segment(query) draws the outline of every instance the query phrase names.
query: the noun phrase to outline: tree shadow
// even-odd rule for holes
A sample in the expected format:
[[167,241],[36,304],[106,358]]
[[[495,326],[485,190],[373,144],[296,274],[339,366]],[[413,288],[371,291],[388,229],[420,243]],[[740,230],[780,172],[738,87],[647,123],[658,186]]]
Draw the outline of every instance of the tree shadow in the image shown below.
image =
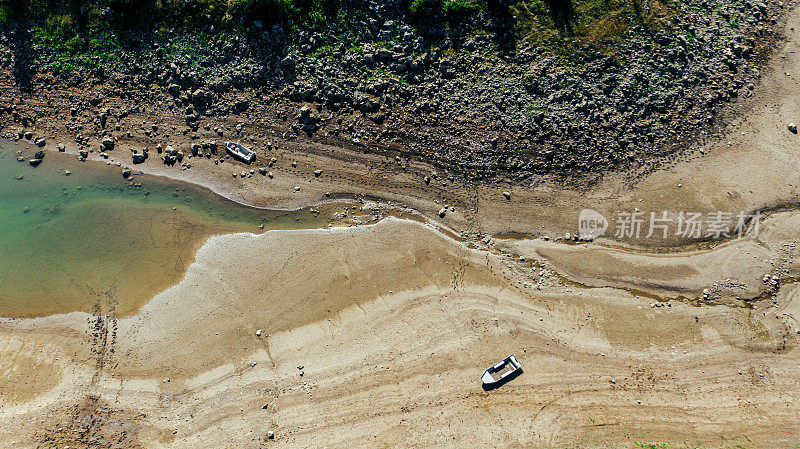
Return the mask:
[[573,35],[573,31],[571,23],[575,15],[574,6],[573,8],[572,0],[545,0],[545,2],[548,6],[550,15],[556,27],[562,30],[566,30],[569,35]]
[[14,56],[14,61],[12,69],[12,76],[15,83],[23,95],[28,96],[32,93],[33,87],[33,67],[31,63],[32,53],[31,55],[32,42],[30,30],[30,22],[26,14],[23,13],[18,16],[17,22],[13,29],[13,36],[10,42],[11,50]]
[[516,29],[515,31],[517,19],[511,12],[509,0],[487,0],[487,9],[490,20],[490,28],[494,35],[497,47],[501,53],[506,53],[513,52],[516,48],[517,42]]

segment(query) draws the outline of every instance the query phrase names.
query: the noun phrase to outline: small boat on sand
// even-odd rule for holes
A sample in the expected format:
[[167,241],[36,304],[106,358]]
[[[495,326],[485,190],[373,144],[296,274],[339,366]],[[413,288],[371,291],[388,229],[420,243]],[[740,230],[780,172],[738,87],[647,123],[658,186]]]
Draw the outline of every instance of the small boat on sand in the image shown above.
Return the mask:
[[255,152],[244,146],[238,143],[227,141],[225,145],[227,153],[235,158],[240,160],[245,163],[249,164],[255,161],[256,157]]
[[513,354],[497,363],[485,371],[481,378],[484,387],[489,387],[498,386],[508,379],[512,376],[518,374],[522,369],[521,365]]

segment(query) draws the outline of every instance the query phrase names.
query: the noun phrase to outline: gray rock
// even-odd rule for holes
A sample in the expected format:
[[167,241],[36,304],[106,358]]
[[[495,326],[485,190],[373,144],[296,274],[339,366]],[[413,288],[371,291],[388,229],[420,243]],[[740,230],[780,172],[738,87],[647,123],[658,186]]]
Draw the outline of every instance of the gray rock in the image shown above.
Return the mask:
[[284,68],[289,68],[294,66],[295,62],[291,55],[288,55],[279,62],[280,66]]

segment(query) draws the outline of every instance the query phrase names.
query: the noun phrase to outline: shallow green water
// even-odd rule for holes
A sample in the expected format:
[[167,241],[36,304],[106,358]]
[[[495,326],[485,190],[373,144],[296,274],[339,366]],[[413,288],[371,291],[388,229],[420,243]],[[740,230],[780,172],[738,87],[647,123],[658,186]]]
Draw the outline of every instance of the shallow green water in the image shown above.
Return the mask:
[[[154,295],[180,280],[198,248],[209,236],[220,233],[246,231],[259,232],[259,224],[266,229],[285,229],[323,227],[332,221],[332,213],[343,205],[320,206],[321,213],[315,215],[308,211],[268,211],[245,207],[224,199],[207,190],[186,183],[139,175],[131,182],[122,178],[120,168],[97,163],[80,163],[73,156],[49,153],[41,165],[34,168],[26,162],[17,162],[14,148],[0,146],[0,317],[33,317],[79,310],[88,311],[97,306],[107,310],[112,304],[119,315],[132,314]],[[25,149],[23,155],[30,156],[34,149]],[[64,176],[65,169],[71,171],[71,176]]]

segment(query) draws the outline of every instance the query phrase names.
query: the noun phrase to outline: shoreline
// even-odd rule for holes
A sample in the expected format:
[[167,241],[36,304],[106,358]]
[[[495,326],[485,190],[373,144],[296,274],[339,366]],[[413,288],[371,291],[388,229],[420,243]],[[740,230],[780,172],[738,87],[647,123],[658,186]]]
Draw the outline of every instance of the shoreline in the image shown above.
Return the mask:
[[[739,307],[699,307],[681,300],[650,308],[651,299],[613,288],[575,289],[556,282],[542,292],[517,283],[531,274],[500,254],[470,249],[415,221],[391,219],[365,227],[221,235],[208,240],[185,277],[132,317],[120,319],[74,314],[32,320],[0,321],[0,339],[26,339],[28,346],[19,354],[49,360],[58,370],[53,383],[22,386],[19,395],[37,394],[38,401],[0,401],[0,410],[9,420],[0,425],[0,436],[39,425],[21,444],[44,438],[60,438],[70,446],[76,415],[62,410],[90,397],[115,419],[101,421],[107,433],[115,431],[108,422],[126,422],[133,438],[156,442],[159,434],[175,435],[164,447],[195,447],[199,437],[205,444],[227,445],[224,429],[238,429],[257,440],[269,429],[277,439],[291,446],[347,445],[351,438],[376,438],[401,445],[421,437],[397,428],[397,420],[424,427],[435,409],[468,420],[458,431],[454,448],[488,430],[508,435],[502,428],[481,426],[479,417],[525,401],[517,410],[539,433],[559,435],[559,442],[577,444],[589,437],[619,445],[619,425],[597,429],[579,425],[588,413],[600,422],[624,422],[624,429],[656,440],[676,438],[674,426],[653,426],[691,413],[697,420],[690,433],[694,441],[730,431],[757,441],[774,441],[774,435],[785,435],[785,423],[797,418],[795,397],[773,398],[774,388],[789,388],[796,378],[797,337],[782,330],[798,314],[796,286],[788,285],[779,294],[781,321],[763,301],[754,311]],[[505,388],[489,393],[480,390],[479,371],[509,353],[516,353],[527,372]],[[757,404],[771,404],[768,421],[739,428],[733,419],[721,423],[713,416],[739,416],[749,410],[734,399],[746,398]],[[217,277],[242,259],[257,265],[222,283]],[[549,425],[540,410],[548,410],[575,430],[568,435]],[[770,380],[750,385],[748,370],[756,362],[755,379],[767,372]],[[570,401],[556,401],[541,392],[555,390]],[[8,358],[15,367],[26,362],[18,355]],[[430,357],[448,362],[431,366]],[[329,264],[314,263],[327,254]],[[271,275],[252,283],[260,272]],[[17,349],[8,343],[0,351]],[[331,407],[339,411],[319,416]],[[647,381],[656,372],[664,377]],[[92,407],[79,416],[96,413]]]

